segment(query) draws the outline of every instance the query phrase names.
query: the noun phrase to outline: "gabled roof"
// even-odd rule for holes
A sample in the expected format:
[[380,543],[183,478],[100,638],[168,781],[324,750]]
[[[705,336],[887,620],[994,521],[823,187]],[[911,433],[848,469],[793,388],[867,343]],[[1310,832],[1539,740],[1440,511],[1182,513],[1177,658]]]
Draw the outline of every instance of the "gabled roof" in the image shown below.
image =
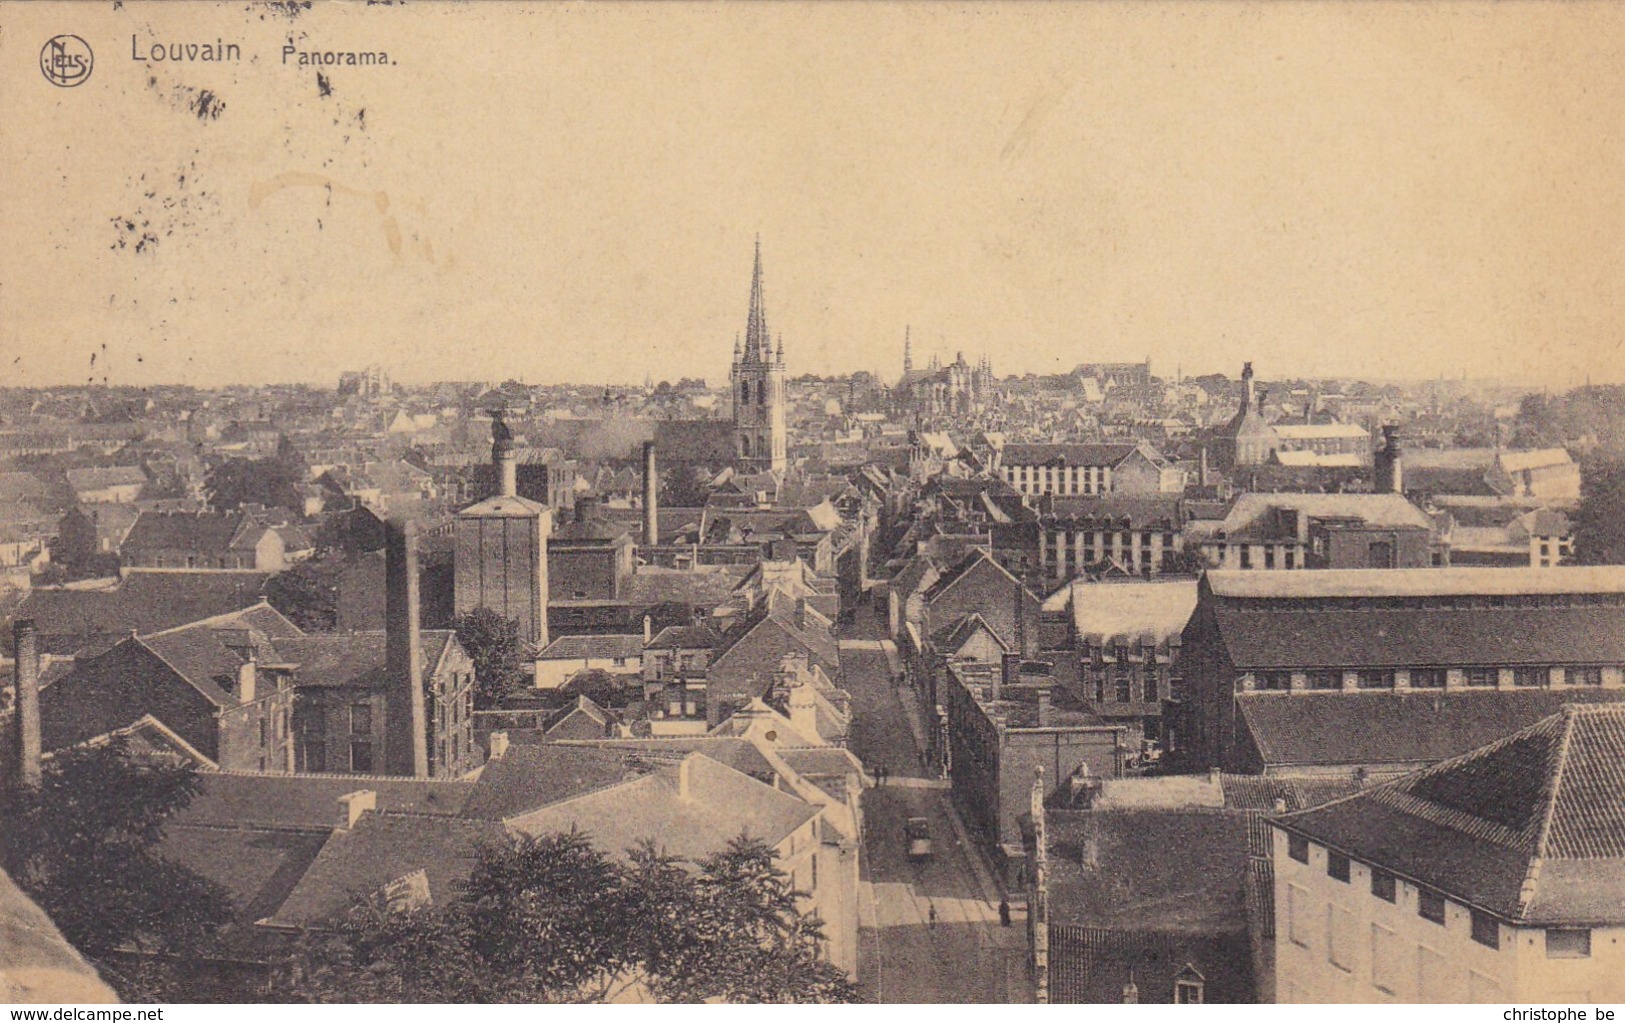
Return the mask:
[[261,603],[245,610],[212,618],[130,640],[156,656],[180,678],[218,706],[233,707],[239,702],[231,693],[245,658],[238,650],[252,648],[259,659],[271,662],[277,660],[271,643],[278,639],[303,636],[298,628],[267,604]]
[[[933,603],[943,595],[969,577],[973,572],[982,567],[984,563],[1004,579],[1019,586],[1023,585],[984,549],[976,548],[971,550],[955,565],[940,576],[925,593],[926,603]],[[1027,596],[1031,597],[1030,591]]]
[[153,572],[134,570],[115,586],[103,589],[41,588],[30,591],[16,615],[33,618],[42,636],[127,635],[132,631],[146,634],[251,606],[261,602],[267,574],[175,571]]
[[[1143,445],[1137,442],[1117,443],[1052,444],[1008,443],[1002,448],[1001,459],[1003,465],[1106,466],[1115,467],[1140,450]],[[1155,452],[1147,448],[1147,457],[1155,457]]]
[[640,657],[644,647],[642,634],[583,634],[559,636],[537,655],[537,660],[630,659]]
[[1625,594],[1625,566],[1568,566],[1553,568],[1442,568],[1285,571],[1267,572],[1218,569],[1204,574],[1205,582],[1216,596],[1285,599],[1343,597],[1511,596],[1586,594]]
[[510,822],[518,829],[530,834],[548,834],[577,828],[588,833],[595,843],[612,855],[621,855],[647,838],[669,854],[694,861],[720,850],[730,839],[746,833],[774,847],[821,811],[818,807],[728,767],[700,753],[690,753],[676,764],[665,764],[645,776],[527,814]]
[[1342,800],[1281,818],[1282,826],[1521,925],[1619,925],[1625,921],[1625,906],[1619,898],[1625,882],[1625,704],[1571,706],[1492,743],[1428,769]]
[[269,528],[255,516],[241,512],[200,513],[184,512],[143,511],[124,540],[128,548],[151,548],[187,551],[203,555],[218,556],[228,553],[252,550]]
[[75,491],[96,490],[104,487],[138,485],[145,484],[148,478],[139,466],[116,466],[75,469],[68,469],[65,474],[69,484]]
[[636,753],[571,744],[513,744],[500,756],[488,760],[461,811],[464,817],[492,820],[506,820],[647,774],[653,767]]
[[254,773],[208,772],[198,774],[198,790],[191,803],[168,818],[168,823],[192,826],[290,828],[329,831],[339,819],[339,797],[362,789],[376,792],[379,811],[431,815],[457,815],[473,792],[474,784],[462,781],[415,779],[370,775],[312,774],[300,775],[274,775]]
[[1151,645],[1163,644],[1181,635],[1197,604],[1198,585],[1195,580],[1169,579],[1154,581],[1126,581],[1118,583],[1075,581],[1072,586],[1070,603],[1075,634],[1090,642],[1108,646],[1116,643],[1150,641]]
[[1220,526],[1228,539],[1259,529],[1271,512],[1277,508],[1294,510],[1307,517],[1324,518],[1355,518],[1373,526],[1431,529],[1433,524],[1430,518],[1401,494],[1387,493],[1359,494],[1279,493],[1249,493],[1238,496]]
[[1238,712],[1267,769],[1393,765],[1398,770],[1455,757],[1559,711],[1566,704],[1625,703],[1625,692],[1614,690],[1527,690],[1506,692],[1307,694],[1258,693],[1238,697]]

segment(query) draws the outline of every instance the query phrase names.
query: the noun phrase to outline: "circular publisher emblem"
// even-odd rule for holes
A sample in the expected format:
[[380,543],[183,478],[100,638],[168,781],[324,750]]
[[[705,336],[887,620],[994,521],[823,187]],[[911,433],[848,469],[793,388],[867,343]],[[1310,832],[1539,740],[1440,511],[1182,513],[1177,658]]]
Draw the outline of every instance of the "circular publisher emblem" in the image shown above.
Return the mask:
[[93,68],[94,58],[90,46],[81,38],[70,33],[52,37],[45,45],[40,54],[40,66],[45,78],[53,84],[64,88],[78,86],[88,79]]

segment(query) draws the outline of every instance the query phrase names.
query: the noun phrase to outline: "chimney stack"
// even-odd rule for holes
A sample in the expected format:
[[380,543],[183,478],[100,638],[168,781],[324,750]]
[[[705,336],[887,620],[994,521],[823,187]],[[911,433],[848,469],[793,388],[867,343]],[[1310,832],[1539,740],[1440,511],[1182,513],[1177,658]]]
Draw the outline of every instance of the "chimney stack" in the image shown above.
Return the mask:
[[643,618],[643,642],[646,647],[652,641],[653,635],[652,620],[652,616],[646,614]]
[[419,578],[415,522],[396,518],[386,522],[385,638],[386,652],[386,772],[394,776],[429,777],[426,710],[422,671]]
[[373,790],[359,790],[337,797],[340,808],[338,823],[338,829],[347,831],[354,826],[364,813],[377,811],[377,793]]
[[1393,424],[1382,425],[1383,445],[1375,454],[1373,468],[1373,491],[1379,493],[1403,493],[1402,452],[1398,425]]
[[506,425],[501,412],[494,412],[492,432],[493,433],[492,460],[498,476],[498,495],[506,497],[517,497],[517,459],[511,431]]
[[257,666],[252,657],[239,667],[238,674],[238,697],[241,704],[252,704],[257,699]]
[[659,543],[658,526],[658,476],[656,460],[656,446],[654,441],[648,441],[643,444],[643,493],[644,541],[647,546],[654,547]]
[[42,778],[41,760],[42,750],[39,686],[40,662],[36,627],[33,619],[19,619],[14,623],[15,681],[15,781],[25,788],[38,788]]

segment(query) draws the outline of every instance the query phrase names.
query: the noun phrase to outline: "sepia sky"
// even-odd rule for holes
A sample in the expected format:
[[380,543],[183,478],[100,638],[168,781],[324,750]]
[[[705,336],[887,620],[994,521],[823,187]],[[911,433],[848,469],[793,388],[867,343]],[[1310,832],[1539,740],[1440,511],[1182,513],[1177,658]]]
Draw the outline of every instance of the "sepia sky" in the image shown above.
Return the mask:
[[[762,236],[770,326],[784,337],[791,372],[899,371],[905,324],[917,357],[989,354],[1000,374],[1151,357],[1155,373],[1235,372],[1250,358],[1262,376],[1500,377],[1542,386],[1625,380],[1620,290],[1625,261],[1625,7],[1611,4],[1062,4],[322,5],[295,15],[241,1],[225,4],[0,4],[0,231],[0,384],[333,381],[341,370],[383,361],[402,380],[629,381],[724,374],[746,314],[752,239]],[[58,89],[38,69],[44,40],[67,31],[85,38],[97,60],[83,86]],[[222,41],[242,47],[238,64],[133,61],[135,45]],[[391,66],[314,70],[282,62],[287,42],[302,50],[384,50]]]

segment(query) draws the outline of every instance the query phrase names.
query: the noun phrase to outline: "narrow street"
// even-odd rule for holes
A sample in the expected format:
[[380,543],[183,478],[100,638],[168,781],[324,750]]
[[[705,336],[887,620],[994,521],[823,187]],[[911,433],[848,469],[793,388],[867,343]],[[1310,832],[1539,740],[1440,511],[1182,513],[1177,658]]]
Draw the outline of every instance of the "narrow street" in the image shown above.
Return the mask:
[[[893,683],[896,654],[871,606],[860,607],[856,622],[842,629],[841,652],[845,686],[853,697],[853,722],[850,745],[872,775],[877,766],[890,771],[888,783],[864,793],[865,847],[861,871],[859,984],[868,1000],[885,1003],[992,1003],[1031,1000],[1024,970],[1025,942],[1019,917],[1010,928],[1000,927],[995,882],[958,827],[947,786],[923,765],[910,717]],[[929,819],[935,854],[926,862],[910,862],[903,827],[910,816]],[[931,908],[937,913],[935,927],[930,924]]]

